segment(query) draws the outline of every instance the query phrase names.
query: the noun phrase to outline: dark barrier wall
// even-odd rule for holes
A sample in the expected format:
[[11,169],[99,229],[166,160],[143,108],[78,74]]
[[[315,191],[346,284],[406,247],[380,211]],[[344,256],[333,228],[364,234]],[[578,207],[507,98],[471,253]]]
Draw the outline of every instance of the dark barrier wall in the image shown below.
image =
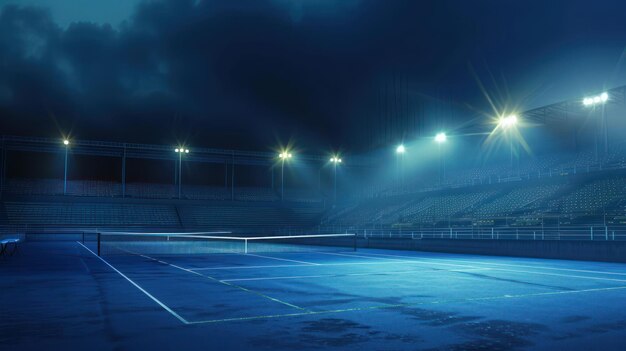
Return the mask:
[[525,257],[597,261],[616,262],[626,262],[626,241],[582,241],[530,240],[477,240],[423,239],[419,240],[382,238],[359,239],[358,247],[371,248],[408,250],[470,254]]

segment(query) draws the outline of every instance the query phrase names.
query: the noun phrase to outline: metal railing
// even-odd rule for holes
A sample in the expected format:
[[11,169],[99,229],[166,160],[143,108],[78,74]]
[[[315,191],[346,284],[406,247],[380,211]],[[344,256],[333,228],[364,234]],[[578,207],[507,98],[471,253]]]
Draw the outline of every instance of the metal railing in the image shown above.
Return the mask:
[[437,239],[504,240],[567,240],[590,241],[626,241],[626,225],[572,225],[560,226],[486,227],[469,226],[465,227],[449,227],[412,229],[343,227],[335,226],[304,229],[290,229],[285,232],[291,235],[315,232],[320,233],[353,233],[362,238],[419,239],[428,239],[433,238]]

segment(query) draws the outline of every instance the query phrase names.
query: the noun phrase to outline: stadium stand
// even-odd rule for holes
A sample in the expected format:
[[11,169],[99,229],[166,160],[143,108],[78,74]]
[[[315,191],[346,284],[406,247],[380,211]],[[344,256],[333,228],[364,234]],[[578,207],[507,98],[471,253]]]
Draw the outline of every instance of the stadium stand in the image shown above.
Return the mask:
[[105,181],[83,180],[81,181],[68,181],[67,188],[67,194],[71,195],[80,196],[110,197],[122,196],[122,188],[121,184],[112,182]]
[[0,223],[23,225],[161,226],[206,227],[276,228],[293,226],[310,227],[320,225],[329,226],[411,228],[426,226],[475,225],[503,225],[524,226],[537,225],[554,216],[567,217],[562,223],[572,223],[576,220],[609,223],[626,223],[626,175],[624,170],[626,142],[612,147],[607,155],[598,158],[594,151],[542,155],[523,160],[514,169],[507,162],[471,168],[451,170],[444,184],[426,183],[435,179],[412,179],[405,184],[379,188],[376,192],[363,192],[366,196],[343,196],[337,204],[329,203],[329,198],[316,189],[300,189],[286,188],[282,202],[280,191],[267,187],[237,187],[233,189],[221,186],[183,185],[180,200],[175,185],[135,182],[127,184],[124,200],[120,183],[96,180],[69,180],[66,193],[63,197],[63,181],[58,179],[5,179],[0,210]]
[[322,213],[322,209],[318,208],[303,208],[299,209],[261,206],[250,207],[246,206],[222,206],[184,206],[180,207],[179,212],[184,226],[189,227],[218,228],[274,228],[291,226],[304,227],[310,227],[318,223]]
[[459,214],[463,211],[494,195],[496,191],[481,191],[477,192],[473,192],[453,194],[434,197],[430,205],[424,208],[424,210],[417,212],[412,215],[409,215],[411,219],[411,223],[434,223],[438,221],[444,221],[449,218]]
[[140,198],[159,198],[163,199],[174,198],[176,195],[176,193],[174,185],[163,184],[141,183],[128,183],[126,186],[126,196]]
[[228,200],[232,197],[230,189],[223,187],[201,186],[186,185],[182,191],[183,197],[187,199],[204,200]]
[[4,185],[3,191],[8,194],[23,195],[54,195],[63,194],[63,181],[56,179],[7,179]]
[[558,184],[548,184],[546,185],[538,185],[526,187],[516,188],[480,206],[473,211],[473,215],[480,218],[489,217],[510,215],[521,210],[532,211],[537,209],[542,205],[542,201],[549,198],[560,189],[564,185]]
[[241,201],[274,201],[278,200],[278,196],[276,194],[271,188],[253,187],[239,187],[235,189],[235,199]]
[[[7,194],[18,195],[58,195],[63,194],[63,180],[51,179],[8,179],[3,189]],[[67,195],[78,196],[103,197],[122,197],[122,184],[116,182],[92,180],[72,180],[67,182]],[[178,197],[176,186],[169,184],[145,183],[129,183],[126,187],[126,197],[138,198],[169,199]],[[200,200],[232,200],[231,188],[211,186],[185,185],[182,189],[182,198]],[[271,188],[257,187],[236,187],[234,194],[235,201],[280,201],[280,194]],[[304,189],[285,189],[284,199],[288,201],[314,203],[323,202],[324,198],[319,191]]]
[[315,190],[303,189],[285,189],[284,200],[298,202],[315,203],[322,202],[324,199],[322,195],[319,191]]
[[[590,173],[554,173],[556,177],[532,178],[528,180],[477,185],[459,188],[446,188],[420,192],[408,195],[389,195],[363,200],[356,204],[350,204],[325,217],[322,222],[326,225],[363,226],[378,225],[414,227],[423,226],[449,226],[451,221],[467,220],[469,225],[483,223],[494,224],[496,219],[511,216],[516,217],[503,221],[507,225],[535,225],[542,223],[544,217],[565,216],[569,222],[578,217],[593,221],[589,216],[596,216],[596,220],[606,221],[606,214],[610,214],[609,221],[619,221],[626,211],[626,201],[624,197],[626,190],[626,177],[622,171],[609,171]],[[588,156],[580,156],[573,164],[570,160],[561,164],[582,166],[588,161]]]
[[549,205],[548,212],[559,212],[567,214],[574,214],[572,213],[587,215],[602,213],[615,207],[610,205],[618,205],[619,200],[623,199],[626,189],[626,178],[623,177],[611,178],[596,180],[578,187],[569,194],[561,198],[553,200]]
[[180,225],[175,207],[166,205],[100,203],[46,202],[3,202],[8,224],[50,225],[97,226],[142,226],[146,225],[155,226],[174,227]]

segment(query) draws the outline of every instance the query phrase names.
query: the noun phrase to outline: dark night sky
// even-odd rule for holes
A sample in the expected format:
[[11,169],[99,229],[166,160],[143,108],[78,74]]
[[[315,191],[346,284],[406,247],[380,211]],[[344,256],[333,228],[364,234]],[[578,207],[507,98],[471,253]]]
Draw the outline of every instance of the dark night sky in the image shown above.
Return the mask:
[[[388,1],[330,0],[210,1],[174,0],[168,1],[0,0],[0,134],[57,137],[66,132],[77,138],[137,142],[170,143],[184,141],[191,145],[264,150],[291,140],[309,150],[335,148],[358,151],[374,145],[369,139],[382,125],[406,129],[404,135],[428,134],[440,127],[453,128],[486,112],[492,112],[479,86],[479,81],[500,108],[515,106],[523,110],[625,84],[624,50],[626,42],[626,1],[545,1],[480,0]],[[384,104],[399,98],[404,108],[389,111]],[[414,123],[394,123],[410,117]]]

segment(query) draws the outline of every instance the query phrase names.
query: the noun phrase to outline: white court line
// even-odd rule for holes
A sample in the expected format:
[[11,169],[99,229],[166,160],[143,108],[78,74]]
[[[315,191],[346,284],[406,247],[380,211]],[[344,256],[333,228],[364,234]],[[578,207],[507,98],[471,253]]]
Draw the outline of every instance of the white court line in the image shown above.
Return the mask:
[[308,311],[306,309],[301,307],[281,300],[264,294],[226,281],[222,281],[218,279],[211,276],[205,275],[177,265],[162,261],[152,257],[146,255],[140,254],[135,254],[140,256],[160,263],[181,270],[200,276],[215,282],[253,294],[267,299],[278,303],[284,305],[300,310]]
[[329,266],[340,266],[363,265],[379,265],[392,264],[404,262],[408,263],[415,262],[411,260],[399,260],[397,261],[387,260],[382,262],[345,262],[339,263],[317,264],[295,264],[273,265],[245,266],[225,266],[211,267],[191,268],[188,269],[196,271],[203,270],[225,270],[248,269],[280,268],[301,267],[311,267],[318,266],[322,267]]
[[[391,260],[386,258],[381,258],[368,256],[364,256],[357,254],[342,254],[338,253],[322,252],[317,252],[320,254],[330,255],[348,257],[359,257],[372,259],[389,260]],[[401,260],[403,259],[399,259],[397,260]]]
[[[372,264],[372,265],[383,264],[409,263],[414,264],[429,265],[449,266],[476,269],[484,268],[484,266],[475,266],[464,264],[441,263],[437,261],[452,262],[458,262],[454,260],[431,259],[412,256],[391,255],[370,253],[362,254],[349,254],[327,253],[317,252],[321,254],[360,258],[367,258],[373,260],[381,260],[386,261],[373,263],[363,262],[343,263],[317,264],[321,266],[363,265]],[[572,275],[532,271],[507,269],[494,267],[490,267],[493,270],[511,272],[557,276],[595,280],[615,281],[620,282],[626,282],[626,280],[618,279]],[[235,269],[244,267],[221,267],[219,268],[208,267],[204,268],[197,268],[194,270],[227,269]],[[277,267],[298,267],[302,265],[282,265]],[[384,257],[374,257],[365,255],[386,256]],[[529,268],[536,268],[541,269],[541,267],[535,267],[523,266]],[[567,271],[563,269],[554,268],[554,270],[560,270]],[[482,262],[471,262],[479,265]],[[258,266],[249,266],[249,268],[255,268]],[[262,265],[257,268],[264,268]],[[545,267],[547,270],[552,268]],[[486,266],[490,263],[484,263]],[[394,257],[393,259],[386,257]],[[514,267],[516,265],[508,265]]]
[[[563,274],[543,272],[520,270],[506,269],[502,268],[490,267],[495,271],[511,272],[528,274],[532,274],[554,276],[564,277],[585,279],[594,280],[609,281],[620,282],[626,282],[626,279],[618,279],[610,278],[594,277],[574,275]],[[417,258],[423,261],[414,260],[410,260],[411,263],[418,264],[429,264],[436,265],[455,266],[473,268],[482,268],[479,266],[461,265],[435,262],[431,259],[426,259],[425,263],[421,258]],[[372,259],[380,259],[377,257],[372,257]],[[401,257],[410,257],[408,256],[398,256]],[[367,257],[362,255],[358,257]],[[388,256],[394,256],[393,254]]]
[[562,268],[543,266],[538,266],[518,264],[510,264],[476,261],[444,259],[437,258],[433,258],[414,256],[394,255],[374,253],[367,253],[370,255],[390,257],[401,257],[402,259],[409,258],[424,260],[436,261],[469,263],[473,264],[494,265],[499,266],[516,267],[551,270],[564,271],[586,273],[590,273],[611,275],[615,275],[626,276],[626,273],[614,272],[601,271],[589,270],[585,270]]
[[[527,294],[505,295],[486,297],[470,298],[454,300],[440,300],[409,304],[403,304],[365,307],[319,311],[308,311],[286,314],[229,318],[199,321],[187,321],[134,282],[102,258],[98,256],[91,250],[81,243],[77,242],[79,244],[132,284],[147,296],[158,304],[163,308],[185,324],[202,324],[263,319],[298,316],[321,314],[325,314],[382,309],[389,309],[423,305],[461,302],[470,301],[480,301],[541,296],[560,295],[594,292],[618,290],[626,289],[626,286],[562,291],[556,291]],[[215,279],[182,267],[169,264],[174,267],[206,278]],[[387,263],[395,263],[402,262],[424,264],[423,262],[417,262],[414,260],[407,260],[403,261],[391,260]],[[385,264],[388,262],[377,262],[371,264]],[[153,260],[157,260],[148,256],[140,255]],[[464,266],[471,268],[482,268],[480,267]],[[452,264],[438,264],[441,265],[450,265]]]
[[271,259],[282,261],[284,261],[298,263],[309,265],[318,265],[320,264],[308,262],[296,260],[289,259],[279,258],[268,256],[253,254],[248,253],[243,255],[258,257],[262,258]]
[[190,324],[189,322],[174,311],[162,302],[148,292],[113,266],[108,262],[99,256],[90,249],[80,242],[77,241],[77,243],[87,250],[124,278],[138,289],[155,302],[168,312],[175,317],[180,321],[185,324]]
[[[316,254],[323,254],[350,257],[361,257],[371,259],[377,259],[381,261],[370,262],[372,261],[354,262],[324,263],[306,264],[295,264],[273,265],[242,266],[225,266],[211,267],[187,268],[194,271],[207,270],[226,270],[249,269],[279,268],[302,267],[321,266],[319,267],[332,266],[340,266],[363,265],[379,265],[403,263],[417,263],[413,260],[399,259],[395,260],[387,258],[382,258],[367,256],[362,256],[347,254],[330,253],[316,252]],[[459,265],[449,264],[447,265],[462,267],[469,267],[466,265]]]
[[228,322],[253,320],[264,319],[292,317],[314,315],[352,312],[390,309],[406,307],[411,307],[435,304],[439,305],[449,303],[459,303],[477,301],[484,301],[508,299],[548,296],[555,295],[562,295],[619,290],[625,290],[626,286],[620,286],[618,287],[598,288],[563,291],[558,291],[535,293],[525,294],[492,296],[461,299],[438,300],[423,302],[376,306],[360,307],[331,310],[313,311],[285,314],[240,317],[189,322],[189,324],[204,324]]
[[[288,279],[298,279],[321,278],[336,277],[359,276],[370,276],[381,275],[402,274],[423,273],[423,270],[410,270],[406,271],[383,271],[379,272],[357,273],[334,274],[312,275],[290,276],[265,277],[245,278],[225,279],[219,281],[226,282],[249,281],[283,280]],[[490,268],[480,268],[476,269],[456,270],[448,270],[451,272],[476,271],[486,270],[490,270]]]
[[[108,234],[120,235],[129,236],[139,236],[143,235],[150,236],[170,236],[189,235],[212,234],[229,234],[233,232],[227,231],[223,231],[201,232],[171,232],[167,233],[161,232],[112,232],[102,231],[98,233],[107,235]],[[99,231],[93,231],[97,233]]]
[[248,269],[257,269],[270,268],[293,267],[307,267],[312,266],[307,264],[287,264],[283,265],[269,265],[247,266],[225,266],[209,267],[191,268],[187,268],[192,271],[209,270],[225,270]]

